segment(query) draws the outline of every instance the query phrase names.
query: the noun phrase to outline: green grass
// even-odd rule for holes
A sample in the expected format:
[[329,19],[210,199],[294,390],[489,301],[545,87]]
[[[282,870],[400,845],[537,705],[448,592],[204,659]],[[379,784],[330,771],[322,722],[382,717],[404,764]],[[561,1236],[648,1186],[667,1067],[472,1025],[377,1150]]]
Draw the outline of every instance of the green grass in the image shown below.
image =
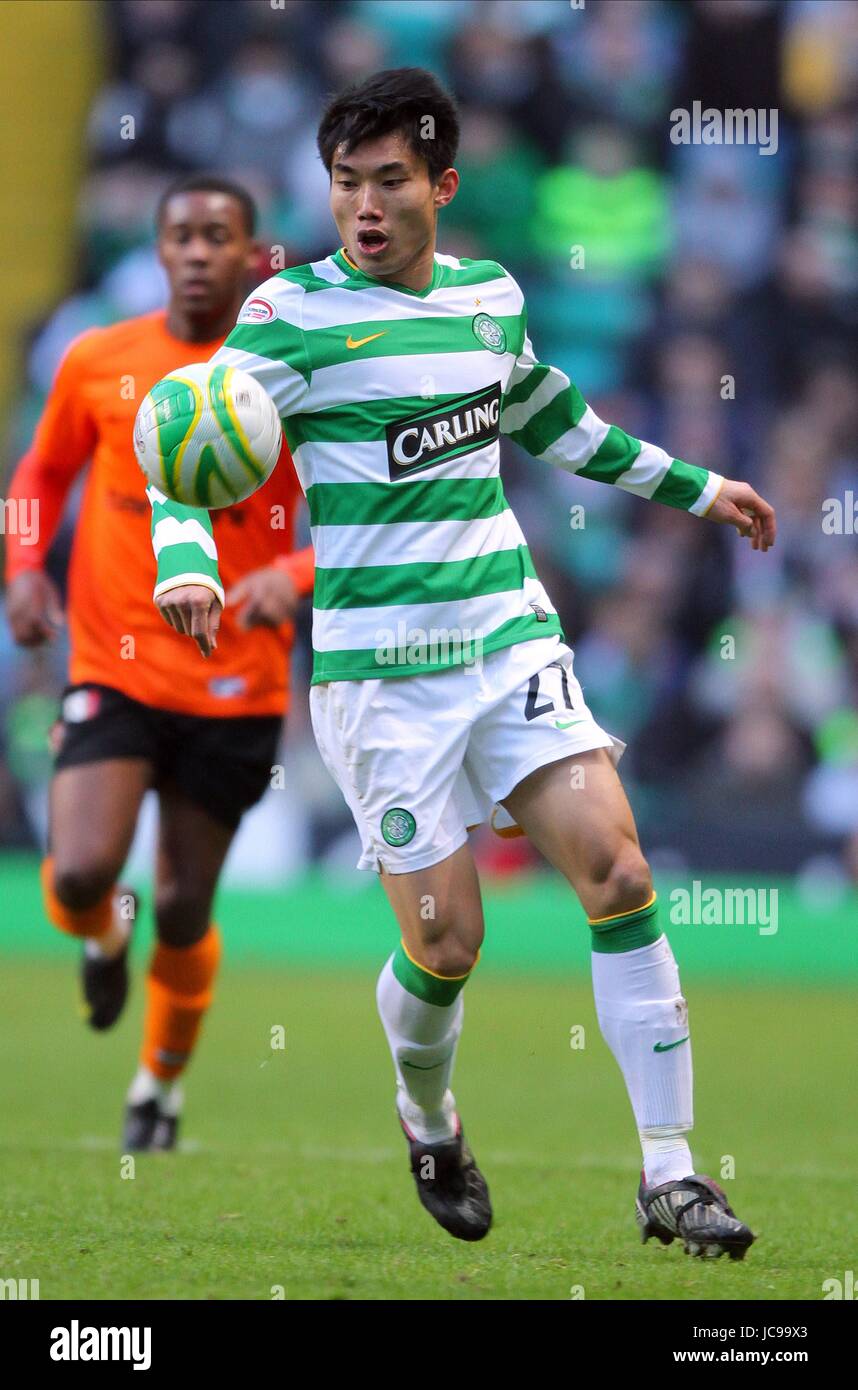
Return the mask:
[[[743,1264],[691,1261],[678,1248],[641,1247],[632,1216],[639,1153],[622,1082],[596,1026],[588,982],[580,975],[517,978],[483,966],[470,984],[456,1090],[470,1140],[491,1185],[497,1224],[486,1241],[472,1247],[447,1238],[418,1206],[393,1111],[390,1061],[375,1013],[371,972],[227,964],[201,1047],[188,1076],[183,1152],[137,1158],[134,1179],[122,1178],[118,1139],[123,1092],[135,1064],[142,998],[140,971],[128,1013],[112,1035],[93,1036],[75,1016],[74,950],[68,946],[64,959],[6,961],[0,1072],[0,1278],[39,1278],[42,1299],[269,1299],[280,1284],[287,1299],[569,1299],[572,1286],[582,1285],[587,1299],[820,1299],[822,1281],[854,1267],[858,1238],[853,1085],[858,1066],[858,1041],[851,993],[833,988],[715,986],[700,980],[689,989],[695,1053],[698,1123],[692,1140],[696,1164],[718,1178],[723,1154],[734,1155],[737,1177],[725,1185],[738,1211],[762,1236]],[[271,1052],[270,1028],[285,1025],[286,1050]],[[585,1049],[570,1050],[570,1027],[586,1028]]]
[[[671,919],[672,894],[679,888],[690,891],[692,879],[656,876],[662,924],[668,934],[686,982],[704,975],[708,980],[827,986],[858,982],[858,953],[855,949],[855,923],[858,918],[858,889],[831,901],[786,879],[706,874],[705,887],[778,889],[778,922],[775,934],[762,934],[757,926],[741,923],[717,925],[688,924]],[[314,870],[284,887],[250,891],[232,887],[219,890],[215,916],[223,927],[231,962],[284,964],[307,969],[330,966],[376,970],[397,939],[390,912],[378,882],[371,874],[353,875],[343,882]],[[507,879],[488,879],[483,885],[487,933],[481,957],[484,965],[537,976],[589,972],[590,936],[582,908],[558,874],[526,873]],[[44,921],[36,857],[29,855],[0,855],[0,952],[5,956],[37,956],[41,959],[68,959],[68,941]],[[142,923],[149,925],[152,894],[150,883],[134,883],[143,895]]]

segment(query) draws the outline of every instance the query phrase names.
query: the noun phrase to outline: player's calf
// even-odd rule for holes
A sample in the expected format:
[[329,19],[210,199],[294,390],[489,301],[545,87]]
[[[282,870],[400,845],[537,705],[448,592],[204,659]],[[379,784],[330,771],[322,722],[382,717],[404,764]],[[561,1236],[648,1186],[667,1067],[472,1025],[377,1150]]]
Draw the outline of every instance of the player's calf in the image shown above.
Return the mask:
[[443,1104],[448,1091],[463,1014],[462,992],[477,958],[484,929],[480,899],[472,857],[467,846],[430,868],[405,875],[383,874],[381,879],[402,929],[402,943],[380,973],[377,995],[378,1007],[396,1067],[400,1112],[417,1138],[431,1143],[452,1138],[455,1132],[455,1114],[445,1114]]
[[220,933],[211,922],[201,938],[185,946],[171,946],[160,939],[154,951],[147,976],[143,1042],[138,1070],[127,1093],[122,1143],[123,1152],[175,1149],[183,1097],[178,1080],[190,1061],[206,1013],[211,1003],[221,952]]
[[[472,1241],[483,1238],[491,1227],[492,1213],[487,1185],[466,1145],[453,1094],[449,1087],[463,1016],[462,991],[470,970],[455,977],[440,975],[412,958],[403,943],[385,965],[378,982],[378,1007],[392,1053],[397,1077],[397,1113],[409,1146],[410,1164],[420,1202],[439,1224],[456,1238]],[[465,963],[471,958],[469,953],[459,956],[432,956],[435,960]]]
[[381,876],[403,932],[403,941],[381,971],[377,993],[378,1007],[396,1068],[398,1116],[409,1145],[411,1166],[421,1203],[448,1233],[465,1240],[482,1239],[491,1225],[491,1209],[487,1186],[464,1142],[450,1082],[463,1019],[463,989],[476,962],[483,933],[482,912],[470,853],[466,846],[431,869],[402,876]]

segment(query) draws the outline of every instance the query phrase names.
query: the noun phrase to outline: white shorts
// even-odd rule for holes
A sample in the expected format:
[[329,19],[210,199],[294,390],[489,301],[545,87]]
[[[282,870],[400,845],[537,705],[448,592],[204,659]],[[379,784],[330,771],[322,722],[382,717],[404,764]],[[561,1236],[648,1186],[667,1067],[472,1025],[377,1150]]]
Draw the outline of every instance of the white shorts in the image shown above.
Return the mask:
[[466,842],[468,829],[490,818],[493,808],[531,772],[554,761],[604,746],[616,764],[626,745],[596,724],[572,670],[573,654],[558,636],[519,643],[486,656],[479,666],[458,666],[432,674],[354,681],[331,681],[310,688],[310,715],[320,754],[351,808],[363,845],[358,868],[404,873],[426,868],[446,858]]

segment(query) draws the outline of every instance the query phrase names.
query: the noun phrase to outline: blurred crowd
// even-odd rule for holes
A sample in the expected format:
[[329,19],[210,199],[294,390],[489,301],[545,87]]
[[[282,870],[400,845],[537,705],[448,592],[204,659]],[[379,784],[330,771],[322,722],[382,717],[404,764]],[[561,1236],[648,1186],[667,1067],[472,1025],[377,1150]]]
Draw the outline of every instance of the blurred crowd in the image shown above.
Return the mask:
[[[535,463],[505,441],[504,480],[543,579],[561,614],[588,702],[604,725],[630,743],[622,765],[648,852],[661,865],[801,872],[825,884],[858,879],[858,95],[858,4],[851,0],[431,0],[114,0],[102,9],[108,73],[92,104],[87,133],[89,170],[79,190],[77,283],[25,343],[27,387],[6,430],[8,462],[22,454],[62,351],[76,333],[162,304],[165,284],[152,249],[153,204],[170,176],[212,168],[246,183],[260,205],[263,241],[284,248],[287,266],[325,255],[337,246],[314,134],[323,99],[349,80],[386,66],[424,64],[449,84],[462,107],[461,191],[442,216],[439,250],[501,260],[526,291],[535,352],[571,375],[599,415],[683,458],[752,483],[778,510],[776,549],[761,556],[730,532]],[[45,738],[63,678],[63,650],[17,655],[0,623],[0,841],[21,843],[40,834],[49,761]],[[309,624],[305,618],[296,658],[294,713],[284,756],[290,769],[292,841],[304,856],[351,862],[350,818],[316,758],[306,715]],[[706,108],[776,113],[776,151],[739,143],[673,143],[672,111]],[[527,847],[484,836],[480,854],[499,873],[527,862]]]

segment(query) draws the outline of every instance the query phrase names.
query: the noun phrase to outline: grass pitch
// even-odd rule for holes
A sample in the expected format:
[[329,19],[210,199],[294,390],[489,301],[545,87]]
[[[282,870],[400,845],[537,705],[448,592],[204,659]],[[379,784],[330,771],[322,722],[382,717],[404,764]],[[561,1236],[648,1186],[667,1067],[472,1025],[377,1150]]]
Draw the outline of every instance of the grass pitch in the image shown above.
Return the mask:
[[[455,1087],[468,1136],[491,1187],[497,1224],[484,1243],[466,1246],[442,1233],[418,1204],[392,1107],[392,1069],[375,1011],[373,973],[227,964],[201,1046],[187,1077],[182,1152],[138,1157],[129,1177],[118,1148],[123,1093],[135,1065],[143,993],[139,955],[131,1005],[112,1034],[94,1035],[76,1017],[75,952],[70,946],[65,959],[7,961],[0,1069],[0,1278],[39,1278],[41,1299],[317,1299],[568,1300],[575,1292],[587,1299],[820,1299],[823,1281],[853,1268],[858,1241],[858,1168],[851,1089],[858,1067],[858,1042],[851,994],[834,988],[745,988],[688,981],[695,1059],[698,1123],[692,1139],[695,1163],[718,1179],[727,1154],[735,1161],[735,1179],[723,1182],[737,1211],[761,1236],[743,1263],[691,1261],[678,1247],[641,1246],[632,1218],[639,1153],[623,1083],[598,1031],[587,978],[517,978],[482,968],[469,985]],[[271,1050],[271,1029],[285,1028],[285,1049]],[[570,1047],[570,1029],[584,1026],[584,1049]]]

